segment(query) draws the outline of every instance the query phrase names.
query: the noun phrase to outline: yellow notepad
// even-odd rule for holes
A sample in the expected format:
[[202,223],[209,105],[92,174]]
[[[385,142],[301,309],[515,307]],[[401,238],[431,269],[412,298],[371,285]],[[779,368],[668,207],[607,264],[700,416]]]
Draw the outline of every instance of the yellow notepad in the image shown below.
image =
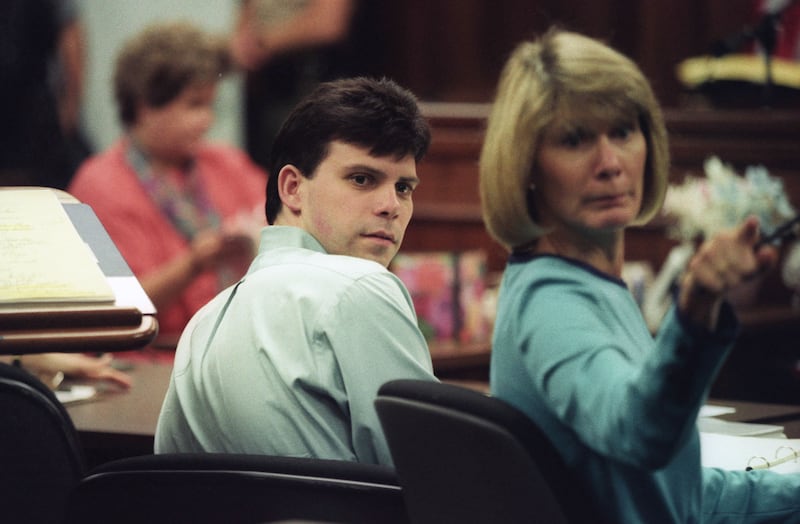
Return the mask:
[[0,307],[32,305],[82,303],[114,303],[114,293],[90,248],[80,237],[55,193],[47,189],[0,190]]

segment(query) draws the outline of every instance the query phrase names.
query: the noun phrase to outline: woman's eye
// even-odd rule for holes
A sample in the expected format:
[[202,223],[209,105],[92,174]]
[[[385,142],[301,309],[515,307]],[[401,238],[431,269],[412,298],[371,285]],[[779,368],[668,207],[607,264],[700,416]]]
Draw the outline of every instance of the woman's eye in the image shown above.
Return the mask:
[[569,147],[576,147],[580,145],[585,137],[585,133],[577,131],[567,133],[562,137],[561,141],[562,145]]
[[619,126],[612,130],[612,136],[623,139],[628,137],[633,131],[633,127],[629,125]]

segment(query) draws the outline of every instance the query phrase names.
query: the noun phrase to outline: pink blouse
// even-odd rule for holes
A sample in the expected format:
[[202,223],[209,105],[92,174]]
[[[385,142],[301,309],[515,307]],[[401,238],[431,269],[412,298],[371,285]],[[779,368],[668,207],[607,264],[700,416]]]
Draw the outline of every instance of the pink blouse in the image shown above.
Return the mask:
[[[76,174],[67,190],[74,196],[92,207],[136,276],[141,279],[189,249],[189,244],[146,192],[126,158],[127,140],[122,138],[105,151],[86,160]],[[267,175],[242,151],[230,146],[206,143],[197,151],[196,167],[213,207],[223,220],[230,220],[240,213],[254,214],[263,211]],[[207,272],[197,277],[174,302],[158,311],[159,333],[170,337],[179,335],[192,315],[221,290],[221,281],[215,272]],[[237,278],[246,271],[245,267],[240,269]]]

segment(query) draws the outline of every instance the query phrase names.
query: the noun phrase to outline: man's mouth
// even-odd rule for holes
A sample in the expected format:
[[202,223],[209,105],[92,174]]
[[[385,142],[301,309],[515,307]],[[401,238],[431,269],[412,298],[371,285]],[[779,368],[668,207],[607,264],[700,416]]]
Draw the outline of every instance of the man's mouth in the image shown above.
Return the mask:
[[374,232],[367,233],[362,236],[383,240],[389,242],[393,244],[397,242],[393,234],[383,231],[376,231]]

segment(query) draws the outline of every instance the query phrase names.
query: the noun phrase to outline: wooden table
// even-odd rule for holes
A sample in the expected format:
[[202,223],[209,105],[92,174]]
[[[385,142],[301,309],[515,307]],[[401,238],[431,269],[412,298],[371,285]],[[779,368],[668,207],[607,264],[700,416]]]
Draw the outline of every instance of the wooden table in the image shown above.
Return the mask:
[[[67,405],[67,410],[77,430],[86,453],[87,464],[91,467],[104,462],[118,458],[152,453],[156,426],[162,403],[166,393],[173,364],[169,360],[162,358],[143,359],[138,354],[136,359],[132,359],[132,368],[127,371],[133,377],[133,385],[129,391],[107,388],[91,400]],[[120,362],[126,362],[125,355],[121,353]]]
[[[94,400],[67,405],[67,410],[77,429],[86,453],[87,462],[90,467],[111,460],[124,457],[152,453],[157,421],[173,365],[164,351],[147,350],[131,355],[132,367],[129,371],[135,383],[129,391],[103,390]],[[736,412],[719,416],[724,420],[782,425],[788,438],[800,438],[800,405],[776,404],[719,399],[711,399],[710,404],[735,407]],[[452,379],[443,380],[488,393],[488,380]],[[118,357],[124,362],[127,354],[121,352]],[[457,353],[450,354],[453,359]]]
[[443,380],[489,381],[489,369],[491,354],[490,342],[464,344],[452,342],[436,341],[429,344],[434,372],[437,377]]

